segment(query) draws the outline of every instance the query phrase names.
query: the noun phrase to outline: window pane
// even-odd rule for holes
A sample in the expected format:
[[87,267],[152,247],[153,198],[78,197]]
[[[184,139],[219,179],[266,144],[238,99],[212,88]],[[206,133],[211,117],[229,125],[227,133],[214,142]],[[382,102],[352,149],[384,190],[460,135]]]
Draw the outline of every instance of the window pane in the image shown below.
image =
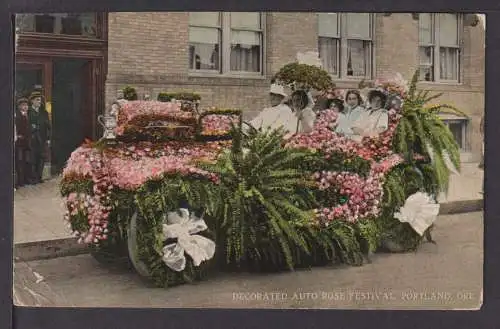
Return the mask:
[[231,27],[234,28],[246,29],[255,30],[261,30],[260,13],[258,12],[231,12]]
[[190,43],[189,47],[190,65],[190,70],[219,70],[219,44],[202,44]]
[[232,38],[230,58],[230,70],[234,71],[257,72],[261,71],[261,38],[259,32],[239,31],[232,31]]
[[450,130],[453,135],[455,140],[461,149],[464,150],[466,145],[464,145],[464,130],[466,123],[465,121],[460,121],[456,120],[458,121],[448,121],[448,126]]
[[347,37],[352,38],[371,39],[370,26],[370,13],[346,13],[347,25]]
[[318,13],[318,35],[321,37],[339,37],[339,27],[338,29],[339,23],[339,18],[337,13]]
[[432,65],[433,63],[433,47],[419,47],[419,63],[422,65]]
[[319,37],[318,44],[318,50],[320,58],[322,62],[323,68],[328,72],[334,75],[338,76],[339,70],[338,72],[339,62],[339,47],[340,43],[338,39],[331,38],[325,37]]
[[370,63],[370,52],[371,54],[370,46],[370,42],[361,40],[348,40],[348,51],[347,76],[364,77],[368,75],[368,63]]
[[220,26],[220,13],[218,12],[190,12],[189,15],[189,25],[204,26]]
[[432,23],[431,14],[427,13],[420,13],[419,16],[419,40],[420,44],[424,44],[424,45],[433,43],[432,30]]
[[191,43],[195,43],[218,44],[219,42],[219,29],[215,28],[206,28],[190,27],[189,30],[189,40]]
[[21,33],[22,32],[34,32],[35,30],[35,15],[29,14],[16,14],[16,27],[18,27]]
[[458,63],[459,53],[458,49],[454,48],[450,48],[440,47],[440,79],[445,80],[449,80],[458,81]]
[[231,33],[231,44],[234,45],[260,45],[260,33],[258,32],[244,31],[237,31],[233,30]]
[[420,81],[434,81],[433,66],[420,66],[419,69],[419,77]]
[[189,31],[190,48],[189,46],[190,54],[190,69],[195,70],[219,70],[219,53],[220,33],[218,29],[212,28],[201,28],[191,27]]
[[440,39],[439,41],[441,45],[448,46],[458,46],[459,42],[458,37],[458,16],[455,14],[439,14],[439,35]]
[[77,14],[63,13],[54,13],[50,14],[26,14],[16,15],[16,24],[20,29],[21,32],[30,32],[56,34],[76,35],[95,38],[97,35],[97,30],[96,26],[97,22],[97,17],[96,13],[81,13]]

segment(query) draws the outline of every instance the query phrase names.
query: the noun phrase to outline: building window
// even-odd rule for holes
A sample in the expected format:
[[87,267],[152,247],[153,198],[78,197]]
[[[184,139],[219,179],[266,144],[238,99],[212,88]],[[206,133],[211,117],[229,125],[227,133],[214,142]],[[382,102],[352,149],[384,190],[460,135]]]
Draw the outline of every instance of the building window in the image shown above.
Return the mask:
[[70,13],[52,13],[50,14],[16,14],[16,25],[21,33],[39,33],[54,34],[78,36],[93,38],[98,38],[97,27],[97,13],[78,13],[74,14]]
[[468,151],[467,140],[467,135],[468,119],[443,119],[443,122],[447,125],[454,137],[454,138],[458,145],[461,151]]
[[243,74],[263,74],[263,52],[264,30],[263,14],[255,12],[222,12],[191,12],[189,23],[189,67],[191,71],[224,74],[236,73]]
[[373,48],[373,22],[374,18],[373,14],[365,13],[318,13],[318,49],[323,66],[330,74],[336,78],[355,78],[359,79],[372,78]]
[[419,13],[419,57],[420,79],[424,81],[460,82],[460,66],[461,44],[462,16],[458,14],[438,13],[434,14],[428,13]]

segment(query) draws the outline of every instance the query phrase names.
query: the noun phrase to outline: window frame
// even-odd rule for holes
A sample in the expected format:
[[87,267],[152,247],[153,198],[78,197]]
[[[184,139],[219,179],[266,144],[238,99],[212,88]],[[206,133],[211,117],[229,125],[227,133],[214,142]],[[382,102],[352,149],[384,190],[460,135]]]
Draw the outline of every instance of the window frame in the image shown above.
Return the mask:
[[[108,26],[108,14],[101,12],[83,12],[79,14],[89,13],[87,14],[93,14],[95,19],[96,36],[75,35],[71,34],[53,33],[48,33],[32,31],[19,31],[19,36],[37,37],[57,39],[66,40],[86,40],[90,42],[97,40],[107,40],[108,34],[107,30]],[[15,15],[14,20],[17,27],[17,16],[32,16],[43,15],[46,13],[19,13]],[[66,13],[61,13],[57,12],[55,13],[47,13],[45,14],[56,15],[56,20],[59,14],[68,14]]]
[[[431,20],[431,26],[432,44],[420,44],[420,36],[418,39],[418,67],[421,68],[420,59],[420,48],[425,47],[431,47],[432,53],[433,79],[429,81],[425,80],[421,80],[418,82],[427,83],[455,84],[459,85],[462,84],[463,78],[462,76],[463,72],[463,42],[464,17],[462,13],[453,14],[457,16],[457,47],[441,46],[441,42],[439,34],[440,32],[440,24],[439,15],[443,13],[425,13],[430,14]],[[457,80],[443,79],[441,77],[441,59],[440,52],[441,48],[452,48],[458,50],[457,67]],[[417,30],[418,35],[421,31]],[[445,14],[451,14],[450,12]],[[418,25],[417,29],[419,29]]]
[[[257,32],[260,34],[261,49],[260,54],[260,72],[232,71],[230,67],[231,43],[231,34],[232,30],[231,23],[231,12],[218,12],[220,16],[220,29],[219,70],[199,70],[188,68],[188,72],[189,76],[200,77],[218,77],[241,78],[259,78],[264,79],[266,72],[265,62],[266,54],[266,30],[267,16],[265,12],[259,12],[261,29],[259,30],[240,28],[233,30]],[[188,23],[189,28],[194,27],[206,27],[208,26],[191,25],[189,21]],[[188,47],[190,46],[190,42],[188,39]]]
[[[320,20],[321,15],[318,15],[318,33],[317,37],[318,41],[318,54],[319,52],[319,38],[329,38],[338,40],[339,48],[337,51],[338,61],[337,65],[338,67],[338,74],[328,72],[334,80],[352,81],[371,80],[374,78],[375,70],[375,51],[376,33],[375,26],[376,17],[375,13],[369,13],[369,26],[370,30],[369,32],[370,36],[368,39],[362,38],[349,37],[347,34],[347,26],[348,22],[347,15],[351,13],[336,12],[338,19],[337,24],[339,32],[339,38],[332,38],[334,37],[320,35],[319,28]],[[369,41],[369,50],[368,48],[369,57],[367,61],[367,71],[365,76],[347,76],[348,56],[348,40],[356,40]]]
[[441,119],[444,124],[449,128],[450,124],[457,123],[461,125],[462,135],[462,146],[459,145],[459,149],[460,153],[466,153],[470,152],[470,147],[468,142],[469,140],[469,129],[470,121],[468,118],[460,117],[442,117]]

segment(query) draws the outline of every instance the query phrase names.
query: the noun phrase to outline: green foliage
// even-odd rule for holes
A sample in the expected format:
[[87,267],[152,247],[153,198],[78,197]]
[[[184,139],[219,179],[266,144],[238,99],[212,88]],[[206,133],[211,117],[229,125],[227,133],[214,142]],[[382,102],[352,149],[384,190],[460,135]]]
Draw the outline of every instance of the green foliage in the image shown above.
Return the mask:
[[[175,175],[168,175],[157,181],[150,181],[142,186],[135,194],[135,201],[139,216],[137,224],[138,231],[137,242],[139,259],[145,263],[153,281],[157,286],[166,287],[202,279],[210,272],[212,261],[203,262],[198,268],[194,266],[190,257],[186,255],[187,262],[185,271],[175,272],[165,265],[162,259],[162,246],[176,241],[164,241],[162,230],[165,214],[179,209],[188,205],[190,211],[194,211],[199,216],[213,208],[210,204],[210,185],[199,177],[191,177]],[[213,234],[209,231],[199,233],[214,240]],[[206,221],[210,228],[211,221],[205,217]]]
[[389,240],[402,247],[402,251],[408,251],[415,250],[422,241],[422,237],[407,223],[402,223],[398,220],[394,218],[394,212],[399,210],[404,204],[408,196],[413,194],[422,189],[428,193],[430,192],[425,190],[430,188],[425,185],[425,180],[419,165],[417,166],[409,164],[402,164],[390,170],[385,179],[384,190],[382,214],[376,222],[380,233],[380,244],[384,240]]
[[130,86],[125,86],[122,90],[124,99],[131,101],[138,100],[138,96],[137,92],[135,88]]
[[217,206],[213,217],[218,219],[219,225],[216,229],[218,246],[222,247],[226,256],[226,263],[233,266],[281,268],[285,266],[291,270],[294,266],[293,254],[299,250],[309,254],[306,238],[296,230],[296,226],[304,225],[309,222],[313,214],[303,209],[313,201],[312,196],[297,191],[310,187],[309,175],[297,168],[307,155],[304,151],[282,147],[284,131],[280,130],[261,132],[251,132],[251,138],[244,137],[239,129],[233,129],[233,148],[222,154],[216,164],[202,165],[202,167],[216,173],[220,178]]
[[276,83],[285,85],[289,87],[293,90],[304,89],[308,90],[312,88],[319,91],[324,91],[329,90],[335,87],[335,85],[329,73],[322,69],[316,66],[304,64],[299,64],[297,61],[286,65],[280,69],[273,79]]
[[88,178],[84,178],[74,179],[68,178],[70,179],[63,179],[59,186],[61,196],[65,197],[72,193],[78,193],[93,194],[93,184],[92,180]]
[[446,165],[445,158],[448,157],[456,168],[460,170],[460,161],[459,148],[447,126],[442,122],[437,113],[446,112],[452,112],[460,115],[464,115],[462,112],[449,105],[444,104],[432,106],[425,106],[432,100],[436,99],[442,95],[440,94],[429,96],[429,91],[417,91],[416,87],[419,74],[417,70],[413,77],[408,95],[405,98],[402,110],[402,117],[398,125],[393,141],[393,148],[395,152],[406,155],[407,161],[413,162],[413,153],[419,153],[432,160],[429,166],[425,169],[428,180],[428,182],[432,181],[433,191],[435,192],[447,190],[449,182],[449,170]]
[[169,102],[173,99],[180,100],[190,101],[192,102],[201,100],[201,96],[199,94],[188,92],[175,92],[171,93],[165,92],[160,92],[157,97],[157,100],[163,102]]

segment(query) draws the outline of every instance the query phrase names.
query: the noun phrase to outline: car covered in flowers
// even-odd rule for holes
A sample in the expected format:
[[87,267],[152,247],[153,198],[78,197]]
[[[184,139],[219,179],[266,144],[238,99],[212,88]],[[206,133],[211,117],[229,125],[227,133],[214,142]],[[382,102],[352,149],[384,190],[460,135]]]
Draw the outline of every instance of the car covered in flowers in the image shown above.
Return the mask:
[[[139,274],[152,280],[159,286],[169,286],[202,278],[216,270],[272,271],[324,265],[336,262],[361,265],[370,253],[384,248],[393,251],[415,250],[425,235],[430,240],[430,230],[440,208],[436,203],[437,194],[446,188],[451,165],[459,169],[458,149],[450,132],[438,117],[438,111],[454,109],[447,105],[426,106],[427,102],[435,97],[416,90],[417,73],[410,86],[399,81],[378,81],[374,87],[389,96],[396,96],[402,101],[389,106],[389,128],[380,135],[356,142],[334,132],[339,113],[328,109],[320,111],[312,131],[289,136],[282,130],[244,129],[240,111],[213,109],[201,112],[172,101],[130,101],[121,103],[117,115],[116,139],[112,144],[105,141],[88,142],[73,152],[63,173],[61,189],[67,211],[65,218],[80,242],[88,244],[96,258],[103,260],[129,259]],[[328,75],[319,69],[310,67],[321,76],[321,81],[312,73],[310,85],[327,96],[332,86]],[[289,65],[277,74],[277,81],[287,82],[304,76]],[[307,64],[299,64],[299,69],[307,71]]]

